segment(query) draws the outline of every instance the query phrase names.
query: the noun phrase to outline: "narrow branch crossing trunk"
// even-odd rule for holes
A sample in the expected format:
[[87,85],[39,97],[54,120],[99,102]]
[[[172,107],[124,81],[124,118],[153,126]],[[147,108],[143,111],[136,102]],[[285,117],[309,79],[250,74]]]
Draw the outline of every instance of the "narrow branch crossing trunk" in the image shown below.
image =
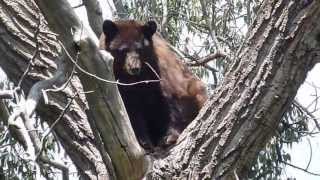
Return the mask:
[[276,134],[277,129],[280,119],[294,98],[298,88],[304,80],[308,72],[319,59],[319,42],[320,26],[319,20],[320,14],[320,1],[296,1],[281,0],[277,1],[267,0],[263,4],[243,46],[240,50],[237,58],[227,74],[222,85],[216,90],[198,116],[179,138],[178,145],[171,150],[168,156],[154,161],[153,170],[148,174],[148,179],[237,179],[235,178],[246,179],[252,161],[256,158],[257,154],[272,136]]
[[63,44],[72,57],[75,58],[76,52],[75,43],[80,47],[80,53],[78,61],[80,66],[88,72],[97,76],[94,77],[89,75],[81,71],[80,79],[85,91],[89,91],[92,93],[87,93],[86,97],[89,107],[85,112],[89,118],[89,122],[95,134],[95,139],[101,141],[98,145],[100,152],[103,156],[104,163],[107,167],[107,171],[115,176],[107,176],[110,178],[120,180],[127,180],[129,176],[131,180],[141,179],[146,171],[148,162],[145,156],[144,150],[141,148],[136,139],[127,114],[117,88],[116,83],[109,83],[99,80],[99,78],[115,82],[112,69],[112,60],[111,55],[108,56],[101,53],[98,47],[98,38],[91,30],[84,27],[72,9],[69,3],[65,0],[35,0],[38,6],[48,22],[49,27],[59,35]]
[[[32,63],[32,67],[22,82],[22,88],[25,93],[28,93],[30,89],[36,82],[50,78],[56,70],[57,48],[58,50],[57,37],[47,28],[45,19],[42,14],[33,1],[11,0],[0,0],[0,66],[6,73],[9,79],[17,85],[22,75],[26,70],[29,63],[36,50],[36,41],[34,36],[40,27],[40,31],[37,40],[39,43],[39,53]],[[79,93],[80,98],[76,98],[73,102],[72,106],[59,122],[55,125],[54,130],[64,148],[78,169],[80,176],[85,179],[95,179],[100,175],[105,177],[109,176],[101,155],[98,149],[97,142],[90,128],[86,115],[84,111],[88,106],[82,93],[83,89],[79,79],[74,77],[68,87],[62,91],[54,93],[48,93],[49,100],[47,105],[42,102],[38,105],[37,112],[41,119],[50,125],[55,121],[68,102],[68,97],[72,97],[75,93]],[[40,20],[40,26],[37,25]]]
[[[319,61],[320,33],[320,2],[316,0],[266,0],[263,4],[251,29],[234,63],[227,74],[222,85],[216,90],[198,116],[181,135],[177,144],[163,157],[155,160],[152,167],[148,173],[147,179],[238,179],[246,179],[247,174],[253,160],[264,145],[275,134],[281,117],[293,99],[299,86],[304,80],[307,73]],[[49,94],[49,105],[40,104],[37,109],[38,115],[50,124],[56,119],[67,103],[67,98],[78,92],[82,95],[74,101],[70,109],[59,122],[54,129],[60,141],[78,169],[81,179],[139,179],[145,171],[147,161],[134,135],[115,85],[103,82],[79,72],[81,80],[74,78],[69,86],[62,92]],[[0,0],[0,65],[5,71],[12,82],[17,83],[27,66],[36,46],[33,37],[35,33],[39,16],[39,10],[33,0]],[[111,67],[96,47],[97,37],[92,33],[87,33],[65,0],[38,0],[37,3],[51,28],[59,33],[58,37],[73,57],[77,54],[74,48],[75,38],[73,32],[82,34],[84,38],[77,41],[82,49],[79,58],[79,63],[89,71],[105,79],[112,77]],[[42,23],[40,37],[40,53],[35,59],[31,70],[22,84],[23,91],[28,92],[35,82],[51,77],[56,68],[56,64],[53,60],[57,54],[57,37],[48,30],[46,23]],[[86,90],[95,91],[84,96],[82,86]]]

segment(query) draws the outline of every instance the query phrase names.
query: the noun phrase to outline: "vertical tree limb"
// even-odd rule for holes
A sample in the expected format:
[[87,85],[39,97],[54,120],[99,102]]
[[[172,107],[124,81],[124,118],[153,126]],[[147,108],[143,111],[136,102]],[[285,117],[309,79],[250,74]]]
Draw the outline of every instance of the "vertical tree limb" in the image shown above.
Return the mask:
[[[0,65],[6,73],[9,79],[17,85],[20,78],[27,67],[30,59],[35,51],[36,45],[34,41],[34,35],[37,30],[37,24],[39,16],[39,10],[33,0],[24,1],[22,0],[5,0],[0,2],[0,34],[1,32],[0,41]],[[69,112],[65,114],[59,123],[55,126],[54,131],[65,150],[75,164],[81,177],[86,179],[90,178],[94,179],[99,174],[107,174],[100,152],[96,147],[96,142],[89,125],[84,111],[87,107],[86,102],[81,94],[79,98],[75,99]],[[39,55],[35,57],[32,67],[25,77],[21,87],[24,92],[29,92],[30,88],[38,81],[51,78],[57,67],[56,63],[53,61],[57,55],[58,49],[56,34],[49,31],[46,23],[42,23],[38,37],[40,50]],[[79,80],[75,77],[67,88],[57,93],[48,93],[49,100],[47,105],[40,99],[40,104],[37,108],[37,114],[50,125],[59,115],[66,105],[66,99],[76,92],[82,92],[82,87]]]
[[98,38],[101,34],[102,32],[102,26],[103,22],[102,11],[100,4],[98,0],[83,0],[83,3],[86,9],[89,23],[92,29],[95,33]]
[[[116,85],[112,84],[107,84],[91,77],[83,75],[80,78],[85,91],[95,91],[86,95],[93,119],[89,120],[95,122],[97,126],[105,148],[111,159],[115,170],[117,179],[127,179],[129,176],[133,179],[140,179],[146,170],[147,162],[144,156],[144,152],[136,140],[123,104],[118,92]],[[99,51],[98,46],[98,39],[94,34],[84,28],[68,3],[63,0],[38,0],[36,2],[48,21],[50,28],[60,35],[61,39],[66,49],[70,54],[71,58],[75,57],[76,51],[74,47],[75,43],[79,45],[80,50],[79,64],[83,66],[88,71],[105,79],[114,79],[110,64],[111,56],[106,59]],[[66,17],[61,20],[61,16]]]

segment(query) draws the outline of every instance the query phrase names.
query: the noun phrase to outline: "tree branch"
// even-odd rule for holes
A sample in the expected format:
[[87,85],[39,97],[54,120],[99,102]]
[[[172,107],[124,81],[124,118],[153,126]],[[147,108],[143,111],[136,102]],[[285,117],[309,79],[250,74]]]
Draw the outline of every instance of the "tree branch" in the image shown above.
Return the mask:
[[[39,10],[33,0],[29,1],[19,0],[11,0],[9,1],[0,1],[0,5],[2,10],[0,21],[2,32],[0,37],[1,55],[0,64],[8,76],[8,78],[17,84],[22,74],[24,73],[28,63],[34,52],[35,47],[34,36],[37,26]],[[85,111],[88,106],[83,93],[73,101],[72,109],[64,115],[63,119],[57,123],[54,129],[56,135],[73,162],[77,167],[78,172],[83,179],[94,178],[98,175],[105,175],[98,178],[104,178],[107,171],[97,145],[96,147],[97,142],[90,128]],[[50,32],[47,22],[41,24],[41,29],[39,35],[39,39],[41,51],[40,55],[35,60],[30,71],[26,76],[22,84],[22,90],[27,93],[35,82],[52,77],[57,68],[56,62],[53,61],[57,55],[59,48],[57,42],[57,38],[63,38],[61,35],[57,36],[57,33]],[[71,97],[74,92],[82,93],[83,89],[79,79],[75,76],[68,87],[62,91],[58,92],[49,93],[49,103],[44,105],[40,100],[41,106],[37,106],[37,114],[41,117],[41,121],[45,121],[50,125],[54,119],[58,116],[65,106],[67,97]],[[56,14],[60,19],[64,18],[63,14]],[[62,29],[69,25],[59,24]],[[72,34],[69,36],[72,44]],[[70,33],[71,28],[65,29]]]
[[280,0],[276,2],[271,0],[264,2],[251,29],[248,34],[243,46],[239,49],[237,57],[227,73],[222,84],[215,91],[197,117],[183,132],[180,136],[177,143],[166,156],[155,161],[147,179],[187,179],[191,177],[195,179],[234,179],[234,170],[236,170],[240,179],[246,179],[252,162],[258,153],[275,133],[283,114],[290,105],[294,98],[298,89],[305,79],[308,72],[315,64],[312,60],[316,54],[311,52],[319,46],[315,39],[316,35],[320,33],[320,24],[318,18],[320,14],[320,1],[314,1],[308,6],[301,6],[301,0],[290,1]]
[[314,122],[318,130],[320,131],[320,126],[318,122],[318,118],[317,118],[310,112],[308,112],[310,111],[298,102],[295,100],[294,99],[293,104],[302,111],[308,115],[306,116],[309,116]]
[[15,96],[13,95],[15,90],[0,90],[0,99],[11,99]]
[[[114,167],[117,179],[126,179],[130,176],[133,180],[141,178],[146,170],[148,161],[144,155],[144,151],[139,145],[136,139],[121,99],[116,86],[98,81],[94,78],[86,76],[79,76],[85,91],[90,91],[94,89],[95,93],[85,94],[90,107],[86,115],[93,117],[88,123],[94,122],[99,132],[105,148],[111,160]],[[72,57],[75,57],[76,51],[74,44],[76,43],[80,48],[79,64],[92,74],[94,74],[104,79],[114,79],[110,64],[111,62],[111,56],[105,56],[101,54],[98,47],[98,38],[89,30],[84,29],[79,20],[74,13],[70,5],[63,0],[38,0],[36,2],[45,16],[49,25],[54,31],[60,35],[62,42]],[[110,164],[110,159],[104,159],[105,164]],[[74,33],[71,33],[71,28]],[[112,172],[112,169],[107,170]]]
[[[69,177],[68,172],[68,168],[64,166],[64,165],[44,157],[41,153],[42,145],[38,133],[34,129],[35,126],[31,120],[31,117],[39,101],[42,96],[42,90],[50,87],[54,84],[61,83],[66,79],[65,77],[67,69],[60,60],[58,63],[58,68],[55,74],[52,78],[46,80],[40,81],[33,85],[30,91],[26,100],[23,99],[24,97],[17,99],[20,107],[16,108],[10,116],[8,122],[10,131],[14,136],[23,146],[25,150],[28,148],[28,139],[30,138],[34,148],[34,152],[29,154],[35,155],[33,159],[37,161],[37,159],[49,164],[62,171],[63,173],[64,180],[68,180]],[[18,117],[22,117],[24,125],[16,120]]]
[[320,174],[318,173],[311,172],[306,169],[300,167],[284,161],[280,161],[286,165],[290,166],[294,168],[305,172],[312,175],[316,176],[320,176]]
[[92,29],[95,33],[98,38],[101,34],[102,32],[102,26],[103,22],[102,11],[100,4],[98,0],[83,0],[83,3],[86,9],[89,23]]
[[229,59],[227,55],[220,52],[216,53],[213,53],[206,56],[197,60],[193,59],[192,60],[194,61],[190,62],[186,62],[188,66],[195,66],[204,65],[209,62],[218,58],[227,58]]
[[116,16],[120,16],[118,17],[122,19],[124,18],[127,18],[128,17],[128,13],[126,11],[122,2],[122,0],[113,0],[113,3],[116,9],[115,14]]
[[161,0],[163,14],[162,15],[161,27],[160,32],[166,36],[167,36],[167,31],[166,29],[168,21],[168,1],[166,0]]

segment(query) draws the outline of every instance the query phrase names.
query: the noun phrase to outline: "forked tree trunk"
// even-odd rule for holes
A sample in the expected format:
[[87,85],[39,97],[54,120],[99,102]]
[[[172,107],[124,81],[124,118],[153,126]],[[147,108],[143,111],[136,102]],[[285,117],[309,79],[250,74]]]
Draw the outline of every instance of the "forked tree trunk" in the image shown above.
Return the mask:
[[251,164],[259,152],[276,132],[280,119],[293,100],[299,87],[305,79],[308,72],[320,59],[320,38],[320,23],[319,19],[320,11],[320,2],[280,0],[266,0],[262,5],[242,47],[229,71],[226,75],[224,81],[211,97],[196,119],[180,137],[178,143],[165,158],[156,161],[150,174],[150,179],[235,179],[246,179]]
[[[147,179],[236,179],[237,175],[241,179],[245,179],[252,162],[259,151],[276,131],[279,122],[283,114],[293,99],[297,90],[305,78],[308,71],[319,61],[320,35],[320,2],[316,0],[291,0],[266,0],[263,4],[245,41],[228,73],[222,85],[216,90],[198,116],[188,127],[179,138],[179,142],[164,157],[155,160],[152,167],[148,173]],[[89,78],[80,73],[81,83],[85,90],[94,90],[94,93],[86,94],[88,105],[84,99],[77,99],[70,110],[56,126],[54,130],[65,149],[77,167],[83,179],[96,179],[100,174],[100,179],[139,179],[145,170],[146,161],[141,150],[132,134],[132,130],[128,125],[128,119],[123,110],[123,106],[114,85],[106,84],[93,78]],[[38,16],[36,6],[32,0],[1,0],[0,5],[0,28],[1,32],[0,51],[1,56],[0,65],[8,75],[10,80],[17,83],[35,49],[33,35],[36,29]],[[37,2],[51,29],[60,34],[60,38],[72,55],[76,53],[72,46],[73,42],[71,27],[77,31],[81,30],[81,25],[64,0],[39,0]],[[55,39],[49,33],[42,33],[40,39],[42,43],[41,47],[47,47],[34,62],[34,67],[23,82],[23,89],[27,92],[36,81],[42,80],[50,77],[57,67],[53,61],[56,50]],[[94,44],[97,38],[84,31],[85,41],[92,46],[82,49],[79,63],[93,74],[109,79],[111,75],[110,67],[101,61],[101,55]],[[52,123],[64,107],[66,103],[66,97],[76,91],[81,87],[79,79],[75,79],[69,87],[62,92],[51,94],[49,105],[39,104],[37,111],[43,120]],[[90,115],[90,125],[97,125],[91,129],[86,115]]]
[[[44,18],[40,12],[33,0],[0,0],[0,7],[0,64],[1,68],[5,71],[9,79],[17,85],[22,75],[26,70],[29,62],[36,51],[36,45],[35,36],[37,29],[41,29],[37,38],[39,42],[39,53],[33,61],[32,67],[22,83],[22,88],[25,92],[29,92],[30,88],[37,82],[51,77],[57,68],[56,62],[58,54],[57,53],[58,44],[56,35],[49,31]],[[63,147],[77,167],[80,174],[83,178],[95,179],[98,173],[109,177],[107,169],[99,149],[98,143],[89,125],[85,111],[88,107],[83,92],[81,83],[78,78],[73,78],[72,82],[67,88],[60,92],[56,93],[49,93],[49,103],[45,105],[42,101],[37,110],[38,115],[40,115],[42,120],[50,124],[54,122],[65,107],[68,102],[68,97],[72,96],[76,93],[80,93],[81,98],[76,98],[73,103],[70,109],[56,125],[54,131]],[[41,18],[40,23],[39,27],[39,18]]]

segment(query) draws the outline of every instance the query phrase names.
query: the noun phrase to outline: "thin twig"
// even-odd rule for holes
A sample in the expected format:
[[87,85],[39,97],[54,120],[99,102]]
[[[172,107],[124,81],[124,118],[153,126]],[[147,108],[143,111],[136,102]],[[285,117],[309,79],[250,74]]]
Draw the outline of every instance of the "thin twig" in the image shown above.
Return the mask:
[[63,175],[62,179],[64,180],[68,180],[69,178],[69,171],[68,167],[63,164],[49,159],[49,158],[42,156],[41,155],[40,159],[42,162],[50,165],[56,168],[61,170],[62,172],[62,177]]
[[66,112],[69,108],[72,103],[73,99],[74,101],[75,96],[79,95],[76,93],[77,94],[73,95],[65,107],[62,111],[59,116],[51,125],[46,131],[44,134],[44,136],[42,137],[40,149],[38,153],[37,154],[35,159],[38,159],[40,157],[43,150],[44,149],[45,141],[47,137],[52,131],[54,127],[63,117]]
[[320,130],[320,126],[318,122],[318,120],[313,114],[308,111],[308,109],[303,106],[298,102],[295,100],[293,102],[294,105],[305,113],[313,120],[315,124],[318,129],[319,130]]
[[2,145],[1,144],[0,149],[10,146],[12,146],[16,143],[9,143],[7,144]]
[[157,77],[160,81],[161,79],[160,75],[156,72],[156,71],[148,62],[144,62],[151,70]]
[[84,4],[83,2],[77,5],[72,7],[74,9],[79,8],[85,5]]
[[209,62],[218,58],[227,58],[227,55],[217,52],[219,53],[216,53],[210,54],[204,57],[197,60],[193,59],[192,58],[192,62],[187,62],[186,64],[189,66],[196,66],[203,65]]
[[74,60],[65,47],[60,41],[59,43],[63,49],[66,53],[69,58],[72,62],[79,70],[85,74],[98,80],[104,82],[112,84],[120,85],[125,86],[130,86],[140,84],[145,84],[159,82],[162,80],[149,80],[139,81],[131,83],[122,83],[118,81],[115,81],[107,80],[89,72],[85,70]]
[[[52,92],[56,92],[63,91],[68,85],[72,79],[73,76],[75,72],[75,68],[76,68],[75,64],[73,64],[73,67],[70,75],[66,82],[59,87],[49,89],[43,90],[46,92],[50,91]],[[79,53],[77,53],[75,61],[77,63],[78,61]]]
[[33,62],[38,55],[39,53],[39,48],[40,42],[38,40],[38,36],[40,32],[41,19],[40,12],[38,14],[38,22],[36,31],[34,35],[34,39],[36,43],[35,51],[34,52],[30,60],[29,61],[26,69],[22,75],[18,83],[17,87],[21,88],[21,85],[24,79],[30,70],[31,66],[33,63]]
[[284,161],[280,161],[286,165],[290,166],[294,168],[305,172],[312,175],[316,176],[320,176],[320,174],[318,173],[311,172],[305,169],[292,164]]
[[12,99],[14,96],[14,90],[0,90],[0,99]]
[[309,138],[307,138],[308,143],[309,145],[310,151],[310,155],[308,163],[305,169],[307,170],[309,167],[310,166],[313,154],[312,149],[312,145]]
[[167,0],[162,0],[161,3],[162,1],[161,5],[162,3],[162,9],[163,11],[161,25],[161,32],[167,34],[166,32],[166,28],[168,20],[168,4]]
[[234,175],[236,179],[236,180],[240,180],[240,179],[236,171],[236,169],[234,169]]

